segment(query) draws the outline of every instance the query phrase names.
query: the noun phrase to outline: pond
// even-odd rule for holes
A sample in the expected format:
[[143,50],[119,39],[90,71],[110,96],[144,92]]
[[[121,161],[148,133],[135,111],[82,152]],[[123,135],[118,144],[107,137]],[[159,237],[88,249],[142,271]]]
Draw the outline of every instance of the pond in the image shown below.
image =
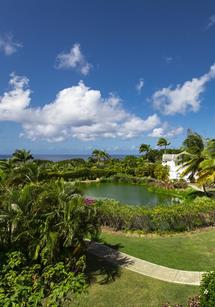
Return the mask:
[[181,202],[178,198],[169,195],[156,192],[148,190],[146,186],[136,184],[116,183],[100,183],[82,183],[78,185],[84,196],[93,198],[98,199],[106,199],[104,198],[114,199],[124,204],[135,205],[143,205],[147,207],[154,207],[157,205],[170,205]]

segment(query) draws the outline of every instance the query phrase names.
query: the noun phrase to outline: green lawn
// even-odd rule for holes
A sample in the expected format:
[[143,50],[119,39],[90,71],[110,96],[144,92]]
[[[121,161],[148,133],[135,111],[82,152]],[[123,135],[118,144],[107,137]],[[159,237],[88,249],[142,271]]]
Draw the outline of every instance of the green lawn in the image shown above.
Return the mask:
[[161,236],[157,235],[148,235],[141,237],[127,236],[121,233],[102,232],[101,238],[108,244],[114,245],[122,251],[126,253],[148,261],[168,267],[186,270],[203,271],[215,269],[215,229],[208,229],[208,230],[179,234]]
[[113,265],[108,264],[102,260],[94,256],[91,256],[88,262],[90,279],[92,283],[88,288],[87,294],[82,294],[79,298],[72,302],[66,304],[64,307],[74,306],[87,307],[121,307],[119,306],[126,307],[162,307],[165,303],[169,302],[173,304],[179,303],[187,306],[186,302],[188,297],[198,295],[198,287],[173,284],[157,280],[129,271],[125,269],[121,270]]

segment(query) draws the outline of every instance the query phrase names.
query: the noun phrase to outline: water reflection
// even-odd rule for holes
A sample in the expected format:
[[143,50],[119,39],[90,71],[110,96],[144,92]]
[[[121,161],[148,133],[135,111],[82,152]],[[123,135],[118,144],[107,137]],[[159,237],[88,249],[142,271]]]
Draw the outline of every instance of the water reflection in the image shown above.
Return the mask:
[[119,201],[124,204],[137,205],[143,205],[149,207],[154,207],[157,205],[170,205],[180,203],[180,199],[176,197],[169,196],[168,194],[164,194],[148,190],[146,186],[134,184],[116,183],[89,183],[87,184],[80,184],[80,188],[85,196],[102,199],[107,198],[114,199]]

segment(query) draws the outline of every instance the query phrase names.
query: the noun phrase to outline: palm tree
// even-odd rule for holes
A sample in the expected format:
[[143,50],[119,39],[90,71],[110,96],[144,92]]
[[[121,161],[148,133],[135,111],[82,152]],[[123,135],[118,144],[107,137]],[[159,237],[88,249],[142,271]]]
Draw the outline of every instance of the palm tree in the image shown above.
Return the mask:
[[98,213],[96,207],[85,205],[82,198],[75,189],[71,189],[71,185],[61,180],[59,181],[45,184],[43,190],[40,194],[36,205],[40,211],[41,216],[43,220],[39,230],[39,240],[35,249],[34,258],[43,257],[45,261],[51,262],[54,258],[59,257],[63,254],[67,259],[71,259],[73,257],[79,257],[85,247],[85,242],[84,240],[88,235],[95,238],[98,234],[99,229],[98,218]]
[[42,167],[37,164],[37,163],[29,161],[28,163],[19,164],[16,168],[14,168],[13,172],[9,177],[9,182],[16,185],[19,184],[24,185],[24,184],[32,182],[33,183],[38,183],[40,179],[42,171]]
[[62,254],[67,259],[77,259],[83,253],[85,245],[84,238],[89,237],[94,238],[98,235],[99,225],[98,211],[96,205],[86,204],[83,199],[70,184],[61,180],[54,182],[49,182],[44,184],[38,185],[31,183],[19,188],[15,187],[11,187],[6,190],[3,197],[1,194],[0,211],[0,250],[4,247],[13,247],[17,246],[28,254],[29,258],[37,260],[40,259],[45,265],[53,261],[62,259]]
[[10,159],[6,159],[8,160],[1,160],[0,163],[0,169],[6,174],[10,174],[14,168],[14,164],[12,160]]
[[110,159],[110,155],[104,151],[102,150],[95,149],[94,151],[93,149],[92,155],[92,159],[98,163],[99,164],[104,162]]
[[187,136],[183,143],[183,148],[184,150],[178,155],[179,161],[178,161],[182,166],[180,167],[184,169],[181,175],[182,176],[186,176],[186,175],[190,176],[188,177],[191,182],[195,182],[195,177],[199,171],[201,162],[204,160],[204,150],[205,146],[204,142],[202,138],[199,134],[190,131]]
[[21,163],[25,163],[31,160],[33,160],[33,157],[30,151],[26,151],[25,149],[20,149],[22,150],[16,150],[12,155],[12,160],[15,162]]
[[215,139],[213,139],[208,141],[207,146],[204,151],[204,159],[200,164],[200,169],[198,173],[198,176],[197,183],[203,186],[204,191],[207,184],[214,184],[215,182]]
[[162,147],[164,147],[165,148],[165,152],[166,152],[166,147],[170,145],[170,141],[169,143],[168,140],[163,137],[162,137],[160,138],[159,138],[157,142],[157,146]]
[[141,144],[139,148],[139,152],[142,153],[146,153],[147,154],[150,150],[151,149],[150,145],[146,144]]

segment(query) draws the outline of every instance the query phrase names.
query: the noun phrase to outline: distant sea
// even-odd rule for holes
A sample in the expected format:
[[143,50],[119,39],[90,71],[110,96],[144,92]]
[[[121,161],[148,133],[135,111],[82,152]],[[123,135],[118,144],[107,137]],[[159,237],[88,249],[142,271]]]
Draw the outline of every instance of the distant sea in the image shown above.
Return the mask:
[[[60,154],[56,155],[52,154],[33,154],[33,156],[35,159],[44,160],[48,160],[56,162],[57,161],[61,161],[70,159],[81,158],[85,160],[86,160],[91,156],[89,155],[78,155]],[[127,155],[111,155],[111,157],[121,159],[122,159]],[[11,155],[0,155],[0,160],[3,159],[7,159],[11,157]]]

